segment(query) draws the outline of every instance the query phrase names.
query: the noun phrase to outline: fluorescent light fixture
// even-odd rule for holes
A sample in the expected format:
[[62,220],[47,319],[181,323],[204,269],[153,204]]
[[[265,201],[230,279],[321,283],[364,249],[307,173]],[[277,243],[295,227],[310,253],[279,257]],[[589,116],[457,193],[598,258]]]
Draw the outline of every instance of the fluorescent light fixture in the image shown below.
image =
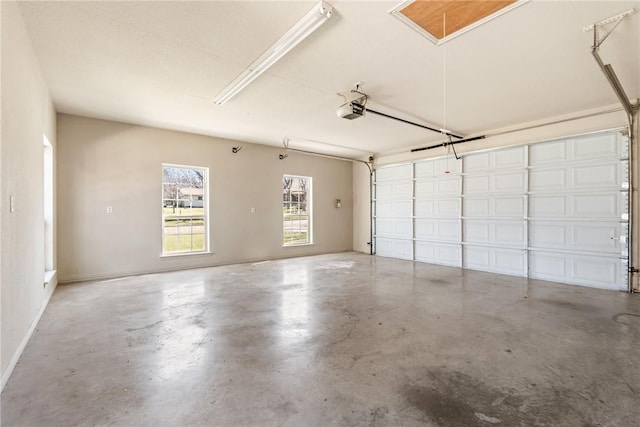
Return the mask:
[[297,23],[250,65],[223,90],[214,98],[214,102],[218,105],[222,105],[242,90],[250,83],[269,68],[298,44],[324,23],[331,17],[333,9],[331,5],[323,1],[316,5]]

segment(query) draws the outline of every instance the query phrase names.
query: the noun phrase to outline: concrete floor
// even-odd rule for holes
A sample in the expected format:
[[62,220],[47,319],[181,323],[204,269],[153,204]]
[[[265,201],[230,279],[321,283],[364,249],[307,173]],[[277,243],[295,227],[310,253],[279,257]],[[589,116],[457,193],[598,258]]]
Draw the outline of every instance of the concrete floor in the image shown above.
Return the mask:
[[265,425],[310,426],[338,425],[551,426],[568,425],[637,426],[640,422],[640,296],[349,253],[142,276],[59,287],[2,396],[2,422],[8,426],[92,426]]

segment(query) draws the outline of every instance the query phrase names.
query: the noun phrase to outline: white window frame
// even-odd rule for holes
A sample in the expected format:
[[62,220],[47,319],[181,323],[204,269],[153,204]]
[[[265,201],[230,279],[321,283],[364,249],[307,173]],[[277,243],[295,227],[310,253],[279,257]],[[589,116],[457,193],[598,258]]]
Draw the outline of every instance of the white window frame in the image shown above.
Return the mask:
[[[166,163],[162,163],[161,168],[161,190],[160,194],[161,198],[161,236],[160,249],[161,257],[170,257],[190,255],[211,254],[210,248],[209,227],[210,222],[209,213],[210,212],[209,205],[210,194],[209,191],[209,168],[205,166],[189,165]],[[164,172],[165,168],[172,168],[195,169],[202,171],[204,176],[203,189],[203,206],[204,248],[197,250],[177,251],[165,252],[165,226],[164,228],[165,217],[164,208],[165,210],[164,184]]]
[[54,198],[54,148],[47,136],[43,134],[43,185],[44,241],[44,286],[46,287],[53,279],[56,273],[54,266],[54,233],[55,221]]
[[[306,190],[307,220],[307,229],[298,228],[290,231],[307,231],[307,241],[303,242],[286,242],[285,237],[285,228],[284,224],[285,214],[283,208],[282,225],[281,223],[282,231],[282,237],[283,247],[292,247],[310,245],[314,244],[313,243],[313,180],[311,176],[306,176],[287,174],[282,175],[281,185],[286,177],[291,178],[304,179],[308,181],[308,187]],[[282,206],[284,209],[284,199],[282,202]]]

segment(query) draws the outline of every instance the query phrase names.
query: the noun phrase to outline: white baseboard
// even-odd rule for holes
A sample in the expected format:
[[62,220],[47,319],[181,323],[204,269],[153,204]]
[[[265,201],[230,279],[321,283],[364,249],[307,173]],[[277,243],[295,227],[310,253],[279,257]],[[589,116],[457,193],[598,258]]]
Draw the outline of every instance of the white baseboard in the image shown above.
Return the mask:
[[168,268],[162,268],[145,270],[129,271],[123,271],[114,273],[96,274],[92,274],[69,276],[59,278],[59,284],[68,284],[81,282],[96,281],[108,280],[128,277],[151,274],[165,273],[177,271],[221,266],[219,265],[213,265],[208,263],[200,265],[198,264],[191,266],[184,266]]
[[4,390],[4,388],[12,374],[22,354],[38,324],[54,292],[57,285],[57,280],[51,280],[48,284],[47,294],[37,314],[26,333],[2,375],[0,379],[0,391]]
[[272,256],[249,258],[245,258],[220,262],[210,262],[181,266],[175,266],[167,268],[159,268],[131,271],[123,271],[110,273],[86,274],[63,276],[58,275],[58,283],[63,284],[68,284],[81,282],[98,281],[115,279],[142,275],[163,273],[196,269],[218,267],[230,265],[259,262],[264,261],[271,261],[283,259],[322,255],[337,253],[352,252],[351,248],[346,249],[337,249],[322,253],[312,254],[284,256],[284,255],[272,257]]

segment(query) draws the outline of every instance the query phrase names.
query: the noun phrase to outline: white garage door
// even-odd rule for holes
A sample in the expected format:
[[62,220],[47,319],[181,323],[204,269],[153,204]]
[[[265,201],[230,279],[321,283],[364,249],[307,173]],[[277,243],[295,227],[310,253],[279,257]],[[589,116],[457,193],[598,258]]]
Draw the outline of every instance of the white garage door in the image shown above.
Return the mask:
[[461,178],[458,161],[453,160],[440,159],[435,161],[415,163],[414,168],[415,179],[414,183],[415,189],[415,260],[453,266],[461,266]]
[[514,147],[463,157],[464,177],[463,217],[464,221],[464,259],[463,266],[467,268],[521,276],[527,276],[526,237],[526,147]]
[[628,224],[627,197],[628,181],[627,140],[618,132],[533,145],[529,147],[529,277],[615,289],[626,289],[627,278],[626,269]]
[[493,272],[613,289],[627,289],[626,267],[628,224],[627,200],[628,182],[628,140],[617,131],[587,136],[501,149],[464,156],[462,161],[440,159],[384,168],[376,169],[375,202],[375,233],[376,253],[380,255]]
[[376,171],[375,198],[375,248],[378,255],[404,259],[413,259],[413,164],[400,165],[402,166],[384,168]]

